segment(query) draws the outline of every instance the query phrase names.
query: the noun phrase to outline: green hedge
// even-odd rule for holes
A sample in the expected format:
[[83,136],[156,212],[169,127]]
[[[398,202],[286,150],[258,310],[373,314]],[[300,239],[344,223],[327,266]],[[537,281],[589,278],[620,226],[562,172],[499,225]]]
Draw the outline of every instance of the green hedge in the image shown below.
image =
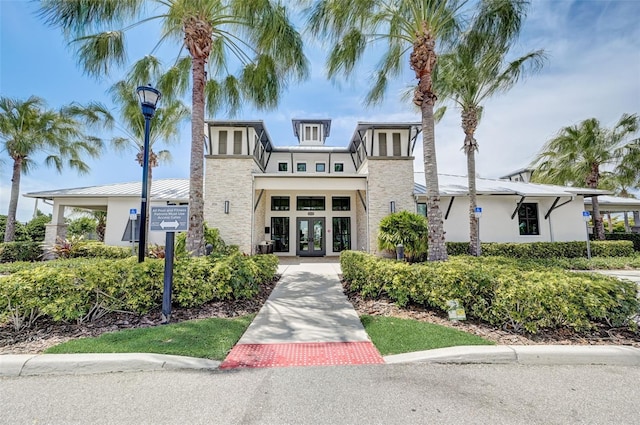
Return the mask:
[[640,251],[640,233],[605,233],[605,239],[609,241],[618,240],[627,240],[633,242],[633,247],[635,251]]
[[[134,257],[125,259],[76,259],[51,261],[29,269],[24,269],[0,278],[0,319],[13,322],[15,330],[30,326],[39,317],[44,315],[55,321],[90,321],[116,310],[144,313],[162,303],[164,260],[148,259],[140,264]],[[277,257],[269,255],[251,257],[235,254],[227,257],[215,259],[208,257],[187,258],[177,261],[174,266],[174,286],[173,297],[174,305],[182,307],[194,307],[213,300],[248,298],[255,296],[259,290],[259,285],[274,278],[278,262]]]
[[447,300],[458,299],[466,310],[467,317],[481,320],[500,327],[533,333],[546,329],[566,327],[579,331],[591,329],[597,321],[615,327],[634,324],[629,319],[639,312],[636,284],[596,274],[573,273],[557,268],[536,269],[530,262],[527,267],[521,267],[520,262],[504,257],[477,258],[468,256],[451,257],[449,261],[409,265],[407,263],[384,259],[360,252],[346,251],[341,254],[341,265],[344,278],[349,282],[350,288],[367,297],[387,296],[400,305],[405,305],[410,302],[447,311]]
[[[576,241],[571,242],[543,242],[521,243],[481,243],[482,255],[487,256],[502,256],[514,258],[578,258],[587,256],[587,247],[586,242]],[[632,241],[591,241],[591,252],[593,256],[610,257],[620,257],[633,255],[634,249]],[[469,242],[447,242],[447,250],[449,255],[465,255],[469,253]]]
[[20,261],[27,261],[31,262],[36,261],[40,261],[42,258],[43,251],[41,242],[5,242],[0,244],[0,263]]

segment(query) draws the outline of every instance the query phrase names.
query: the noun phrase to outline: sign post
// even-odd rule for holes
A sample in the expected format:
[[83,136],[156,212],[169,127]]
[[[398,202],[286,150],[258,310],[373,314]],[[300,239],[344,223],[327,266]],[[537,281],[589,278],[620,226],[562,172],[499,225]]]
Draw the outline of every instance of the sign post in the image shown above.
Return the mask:
[[131,222],[131,230],[130,232],[131,234],[132,254],[135,255],[135,223],[137,219],[137,211],[135,208],[131,208],[129,212],[129,218]]
[[173,274],[174,253],[175,231],[186,231],[188,228],[188,206],[168,206],[166,207],[151,207],[150,222],[150,231],[161,231],[166,233],[165,244],[165,259],[162,310],[162,324],[170,323],[171,305]]
[[480,219],[482,215],[482,207],[480,207],[476,206],[474,210],[474,215],[477,220],[477,245],[478,243],[477,255],[480,256],[482,251],[481,249],[480,232]]
[[584,222],[585,220],[586,233],[587,253],[588,260],[589,259],[591,259],[591,254],[590,239],[589,235],[588,224],[591,218],[590,212],[588,211],[583,211],[582,214]]

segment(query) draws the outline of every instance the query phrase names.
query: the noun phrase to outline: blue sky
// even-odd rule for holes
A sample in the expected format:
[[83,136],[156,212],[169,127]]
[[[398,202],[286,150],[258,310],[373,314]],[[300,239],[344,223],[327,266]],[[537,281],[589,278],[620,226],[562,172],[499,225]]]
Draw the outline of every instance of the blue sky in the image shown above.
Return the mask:
[[[547,1],[534,0],[517,49],[519,53],[542,48],[548,52],[549,60],[542,72],[520,83],[509,92],[486,102],[484,116],[476,135],[480,148],[477,158],[478,176],[494,178],[528,165],[547,140],[555,135],[560,128],[594,117],[606,125],[613,125],[623,113],[640,113],[640,26],[636,23],[640,15],[640,2],[635,0]],[[59,107],[74,101],[85,103],[94,99],[111,106],[106,90],[124,74],[116,72],[108,79],[96,80],[84,75],[59,31],[46,27],[35,14],[36,4],[27,0],[0,0],[0,95],[24,99],[34,95],[44,98],[50,107]],[[375,57],[359,70],[358,78],[338,83],[325,80],[323,45],[309,41],[308,54],[311,61],[311,76],[306,82],[289,86],[277,110],[266,113],[244,108],[234,119],[263,120],[276,146],[295,144],[291,126],[291,118],[331,118],[333,126],[327,144],[342,146],[347,144],[358,121],[419,121],[419,114],[408,102],[400,100],[400,93],[415,81],[409,69],[390,89],[383,105],[367,109],[362,104]],[[67,169],[61,174],[42,166],[22,177],[20,193],[141,180],[141,169],[135,161],[135,152],[116,153],[109,151],[98,160],[90,161],[91,173],[82,177]],[[458,111],[452,108],[436,128],[438,168],[440,173],[466,175],[466,162],[461,147],[463,139]],[[185,127],[181,134],[181,144],[169,147],[173,155],[173,162],[154,169],[154,178],[188,177],[190,136],[189,128]],[[0,214],[7,214],[12,164],[8,157],[0,166]],[[148,53],[155,38],[139,30],[130,40],[129,59],[133,61]],[[27,221],[33,213],[33,199],[20,197],[17,219]],[[415,171],[422,171],[422,149],[416,149]],[[207,118],[225,119],[230,117],[221,115]],[[154,35],[157,29],[145,28]]]

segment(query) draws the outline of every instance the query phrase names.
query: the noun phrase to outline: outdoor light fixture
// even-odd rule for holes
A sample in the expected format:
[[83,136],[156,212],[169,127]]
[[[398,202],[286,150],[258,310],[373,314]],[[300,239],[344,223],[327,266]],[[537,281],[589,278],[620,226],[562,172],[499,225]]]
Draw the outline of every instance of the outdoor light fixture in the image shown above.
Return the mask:
[[224,201],[224,212],[225,214],[229,214],[230,208],[230,203],[227,199],[227,201]]
[[161,93],[149,85],[150,86],[139,86],[136,91],[140,101],[141,108],[145,121],[144,147],[143,156],[143,171],[142,182],[141,205],[141,216],[139,240],[138,261],[143,263],[146,251],[147,210],[148,194],[148,178],[149,156],[149,146],[150,122],[155,113],[157,103],[161,97]]
[[395,201],[390,201],[390,211],[391,213],[395,213],[396,212],[396,208]]

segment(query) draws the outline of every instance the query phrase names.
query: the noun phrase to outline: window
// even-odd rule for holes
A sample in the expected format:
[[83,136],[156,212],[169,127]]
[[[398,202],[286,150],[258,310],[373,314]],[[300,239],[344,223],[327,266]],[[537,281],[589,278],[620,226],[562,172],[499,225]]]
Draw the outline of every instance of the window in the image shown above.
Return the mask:
[[333,229],[332,228],[333,236],[333,252],[339,252],[345,250],[351,249],[351,234],[350,217],[335,217],[332,219]]
[[278,171],[281,172],[287,172],[288,170],[288,163],[284,162],[280,162],[279,164],[278,162]]
[[306,172],[306,163],[297,163],[297,171],[300,172]]
[[297,199],[297,210],[325,210],[325,197],[300,197],[300,195]]
[[242,131],[234,131],[234,145],[233,151],[234,155],[240,155],[242,152]]
[[318,132],[318,128],[317,126],[313,126],[312,129],[312,139],[316,141],[319,140]]
[[400,133],[394,133],[392,134],[393,152],[393,156],[401,156],[401,142]]
[[519,235],[539,235],[538,207],[536,203],[523,203],[520,207],[518,211],[518,217]]
[[218,152],[221,156],[227,154],[227,131],[223,130],[219,132],[219,137]]
[[379,149],[379,156],[387,156],[387,138],[385,133],[381,133],[378,135]]
[[272,196],[271,199],[271,210],[274,211],[289,211],[290,209],[290,198],[287,196]]
[[417,206],[417,214],[427,217],[427,210],[426,203],[418,203]]
[[305,136],[304,140],[310,140],[311,138],[311,128],[310,126],[306,126],[305,129]]
[[325,163],[316,163],[316,172],[325,172]]
[[344,172],[344,164],[342,163],[335,163],[334,166],[334,171],[337,172]]
[[289,252],[289,217],[272,217],[271,222],[271,236],[274,241],[274,252]]
[[335,211],[349,211],[350,209],[350,197],[332,197],[332,210]]

